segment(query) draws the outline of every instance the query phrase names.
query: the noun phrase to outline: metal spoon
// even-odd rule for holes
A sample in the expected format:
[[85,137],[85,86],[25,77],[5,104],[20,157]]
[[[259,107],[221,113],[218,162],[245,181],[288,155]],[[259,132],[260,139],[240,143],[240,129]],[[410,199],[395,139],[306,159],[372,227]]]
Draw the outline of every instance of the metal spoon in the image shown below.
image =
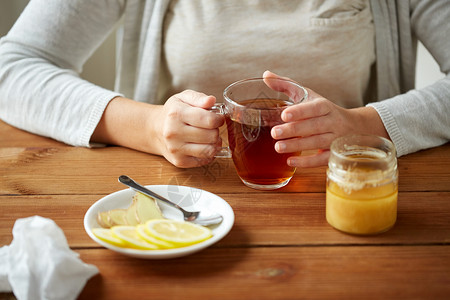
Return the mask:
[[193,212],[187,211],[180,206],[161,196],[151,191],[145,187],[139,184],[129,177],[125,175],[121,175],[118,179],[120,183],[121,183],[133,189],[146,195],[157,199],[179,210],[183,213],[184,220],[205,226],[217,224],[222,222],[223,218],[220,214],[203,211],[197,211]]

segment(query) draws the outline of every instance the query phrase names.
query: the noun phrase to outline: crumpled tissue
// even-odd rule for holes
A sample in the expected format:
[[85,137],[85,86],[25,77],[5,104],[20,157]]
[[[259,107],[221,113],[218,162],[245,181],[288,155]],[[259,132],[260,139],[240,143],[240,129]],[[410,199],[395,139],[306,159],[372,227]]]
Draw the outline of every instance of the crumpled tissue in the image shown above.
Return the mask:
[[53,220],[37,216],[27,218],[17,219],[13,229],[13,240],[11,244],[0,248],[0,292],[13,292],[17,300],[40,299],[76,299],[89,278],[98,273],[97,267],[82,262],[78,254],[70,249],[63,231],[59,228]]

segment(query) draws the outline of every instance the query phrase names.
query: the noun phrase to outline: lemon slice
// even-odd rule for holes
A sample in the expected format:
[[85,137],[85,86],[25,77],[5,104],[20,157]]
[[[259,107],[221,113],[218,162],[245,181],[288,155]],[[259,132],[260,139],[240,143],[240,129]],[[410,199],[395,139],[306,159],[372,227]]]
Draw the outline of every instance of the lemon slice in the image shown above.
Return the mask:
[[153,244],[157,246],[162,249],[168,249],[175,248],[178,246],[177,245],[158,239],[148,234],[145,228],[146,226],[143,224],[141,224],[136,227],[136,230],[139,236],[140,237],[149,243]]
[[201,242],[211,237],[212,236],[212,232],[209,228],[188,222],[164,219],[155,219],[153,220],[149,220],[145,225],[146,232],[157,239],[173,244],[179,247],[181,247]]
[[160,248],[154,244],[150,244],[139,236],[135,226],[113,226],[111,229],[113,236],[123,241],[126,247],[137,249],[146,250],[155,250]]
[[103,241],[116,246],[121,247],[125,247],[125,243],[120,239],[114,236],[113,235],[110,229],[102,228],[93,228],[92,231],[93,234],[98,238]]

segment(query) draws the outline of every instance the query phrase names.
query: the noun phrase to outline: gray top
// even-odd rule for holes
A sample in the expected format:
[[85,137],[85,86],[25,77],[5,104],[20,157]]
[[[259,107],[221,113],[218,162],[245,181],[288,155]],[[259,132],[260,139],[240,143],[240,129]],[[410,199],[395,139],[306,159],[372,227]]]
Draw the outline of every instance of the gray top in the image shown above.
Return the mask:
[[[157,97],[164,17],[170,0],[107,0],[98,1],[32,0],[7,36],[0,40],[0,118],[17,127],[74,145],[90,147],[89,140],[108,102],[117,95],[124,95],[135,100],[154,103]],[[450,30],[450,0],[370,0],[375,27],[376,63],[376,94],[371,105],[378,111],[392,140],[397,148],[399,156],[422,149],[440,145],[450,140],[450,40],[447,35]],[[118,32],[118,57],[115,92],[106,90],[79,78],[83,64],[107,36],[122,16],[123,24]],[[414,90],[416,43],[417,37],[437,61],[446,78],[420,90]]]

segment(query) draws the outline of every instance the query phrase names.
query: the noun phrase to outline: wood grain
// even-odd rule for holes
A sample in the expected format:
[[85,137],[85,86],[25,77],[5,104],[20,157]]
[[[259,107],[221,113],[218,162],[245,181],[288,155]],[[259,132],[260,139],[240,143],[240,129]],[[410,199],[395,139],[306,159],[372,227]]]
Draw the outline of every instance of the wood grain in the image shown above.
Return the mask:
[[[204,167],[188,169],[176,168],[161,157],[119,147],[107,147],[92,149],[73,147],[14,128],[0,121],[0,246],[10,244],[13,238],[12,229],[17,219],[37,215],[52,219],[64,232],[71,248],[78,252],[82,260],[98,267],[101,273],[89,280],[79,299],[300,299],[447,299],[450,292],[450,144],[422,151],[399,158],[399,191],[397,223],[394,228],[383,234],[372,236],[352,236],[333,229],[325,220],[325,196],[326,168],[299,169],[288,186],[279,190],[267,192],[258,191],[245,187],[237,176],[231,160],[219,159]],[[84,230],[83,219],[87,210],[94,202],[111,193],[126,188],[116,181],[121,174],[127,174],[143,184],[171,184],[192,186],[217,194],[231,205],[235,214],[235,223],[229,234],[216,244],[196,254],[181,258],[165,260],[143,260],[126,257],[104,248],[92,241]],[[0,299],[13,297],[11,293],[2,293]]]
[[51,147],[64,146],[64,144],[56,141],[52,139],[30,133],[16,128],[12,126],[7,124],[0,120],[0,147],[30,147],[34,146],[47,147]]
[[164,261],[140,260],[126,257],[104,250],[78,250],[83,261],[100,265],[100,274],[89,281],[79,299],[128,299],[132,283],[133,298],[142,299],[149,297],[153,299],[244,299],[446,299],[450,292],[450,246],[380,247],[357,247],[353,246],[337,247],[306,247],[210,248],[188,257]]
[[[234,247],[247,246],[280,246],[284,245],[303,246],[319,245],[368,244],[372,245],[397,244],[408,245],[450,243],[450,192],[421,193],[401,193],[398,206],[398,218],[395,227],[384,234],[363,237],[345,234],[335,230],[325,221],[325,201],[324,194],[316,193],[295,194],[291,193],[278,193],[262,194],[257,197],[251,194],[239,194],[219,193],[218,195],[227,201],[232,207],[235,213],[235,223],[231,232],[217,245]],[[12,239],[11,229],[16,219],[37,215],[53,219],[64,231],[68,240],[72,247],[94,247],[98,246],[86,234],[83,225],[84,215],[89,207],[104,195],[41,195],[37,196],[0,196],[0,201],[2,209],[0,213],[0,244],[9,244]]]
[[[176,168],[161,157],[118,147],[109,147],[97,149],[76,148],[67,146],[55,148],[40,147],[20,148],[4,147],[0,149],[0,176],[4,178],[0,183],[0,194],[25,195],[52,194],[107,194],[117,189],[117,177],[123,174],[127,174],[143,184],[168,184],[187,185],[207,190],[214,193],[222,192],[224,185],[229,193],[261,194],[270,192],[257,191],[244,186],[237,176],[231,160],[221,159],[203,167],[187,169]],[[399,160],[399,192],[424,191],[448,191],[450,183],[450,144],[436,149],[432,149],[411,155]],[[298,170],[288,186],[277,191],[287,193],[310,192],[324,192],[326,179],[325,167],[319,168]]]

